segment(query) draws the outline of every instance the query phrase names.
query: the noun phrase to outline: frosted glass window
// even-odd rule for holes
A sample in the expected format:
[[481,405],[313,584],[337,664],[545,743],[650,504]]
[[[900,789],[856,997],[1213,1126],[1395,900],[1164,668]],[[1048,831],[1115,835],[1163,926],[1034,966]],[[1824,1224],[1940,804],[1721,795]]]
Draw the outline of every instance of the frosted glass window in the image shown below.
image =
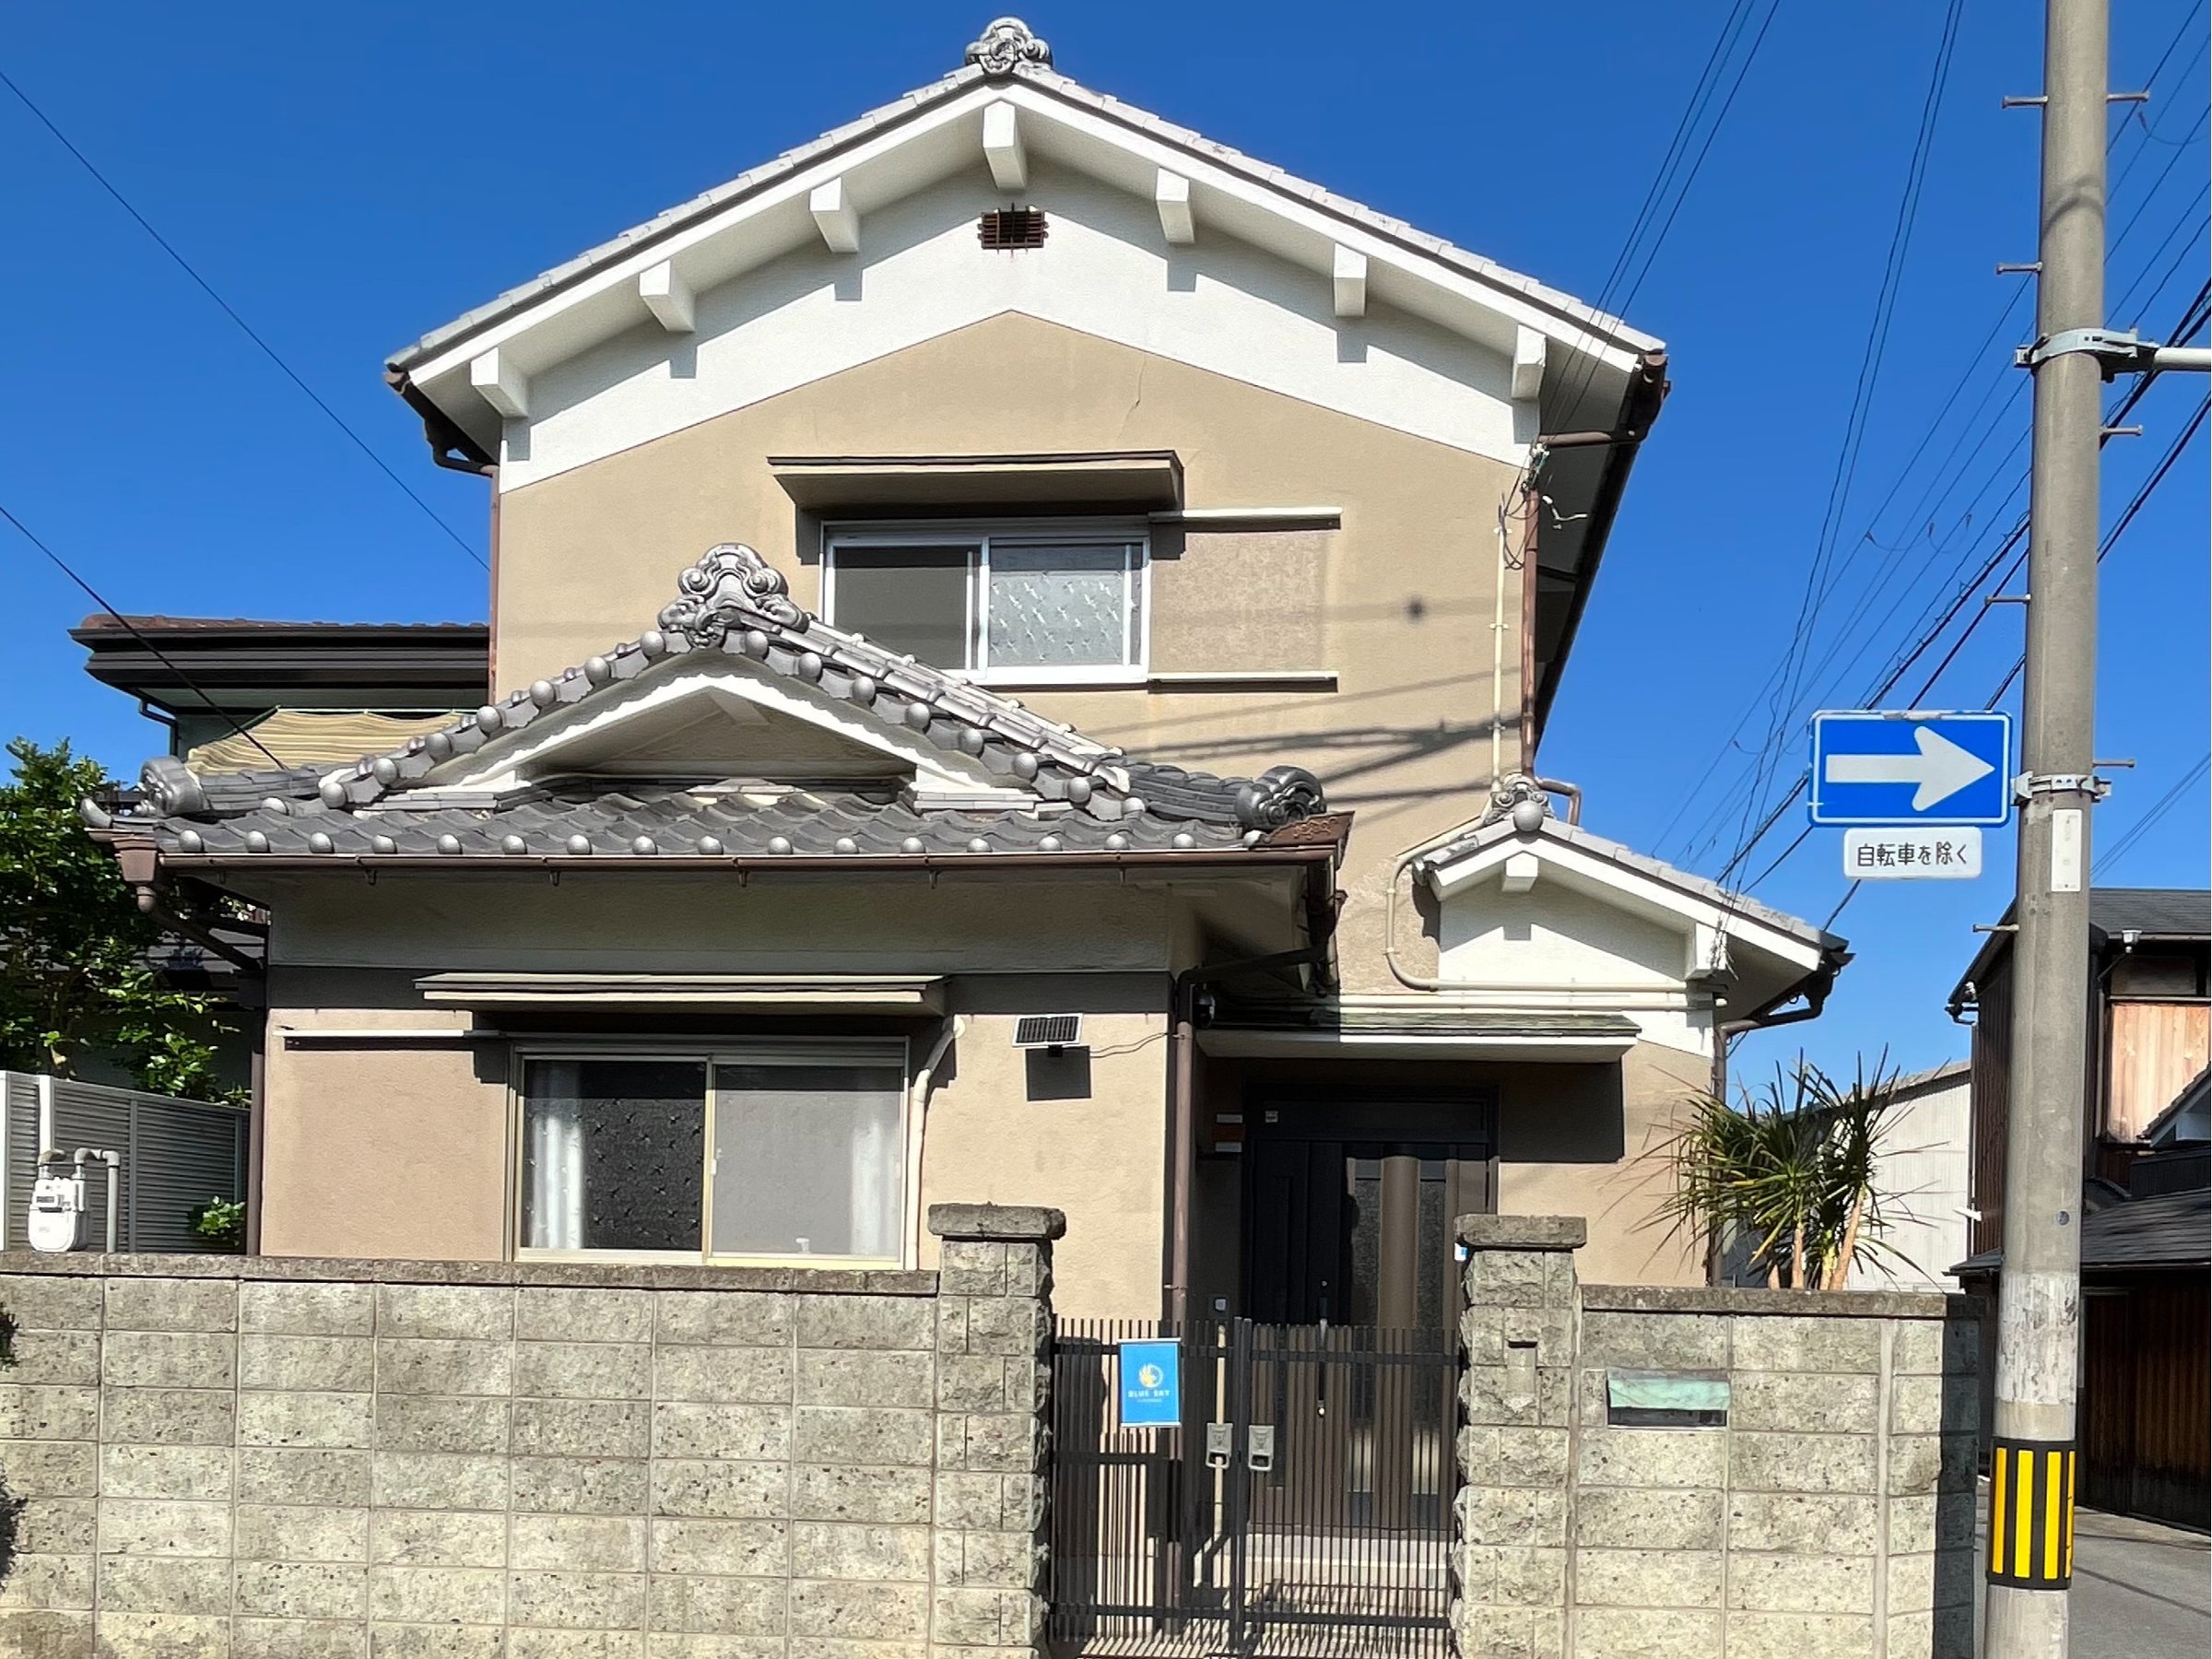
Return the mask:
[[1146,542],[1114,524],[1095,524],[1065,530],[961,524],[937,529],[855,526],[831,532],[827,553],[826,620],[935,666],[1009,677],[1078,682],[1088,677],[1112,678],[1143,665]]
[[530,1250],[696,1251],[700,1248],[707,1067],[703,1062],[630,1059],[532,1060],[525,1070],[521,1182],[521,1244]]
[[1124,545],[1016,545],[994,541],[990,548],[987,635],[988,664],[994,668],[1117,666],[1134,663],[1139,625],[1133,549]]
[[905,1152],[902,1119],[904,1075],[897,1063],[723,1065],[716,1066],[710,1253],[717,1256],[854,1257],[896,1260],[901,1253]]

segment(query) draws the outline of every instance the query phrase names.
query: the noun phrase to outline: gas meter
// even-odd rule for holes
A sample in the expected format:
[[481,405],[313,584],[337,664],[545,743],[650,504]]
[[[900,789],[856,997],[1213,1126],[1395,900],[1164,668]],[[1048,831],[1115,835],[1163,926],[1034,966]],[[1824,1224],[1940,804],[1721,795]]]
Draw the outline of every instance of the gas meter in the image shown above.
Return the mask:
[[65,1162],[58,1149],[42,1155],[32,1191],[28,1219],[28,1238],[32,1250],[61,1253],[75,1250],[80,1243],[86,1206],[86,1187],[82,1163],[72,1166]]

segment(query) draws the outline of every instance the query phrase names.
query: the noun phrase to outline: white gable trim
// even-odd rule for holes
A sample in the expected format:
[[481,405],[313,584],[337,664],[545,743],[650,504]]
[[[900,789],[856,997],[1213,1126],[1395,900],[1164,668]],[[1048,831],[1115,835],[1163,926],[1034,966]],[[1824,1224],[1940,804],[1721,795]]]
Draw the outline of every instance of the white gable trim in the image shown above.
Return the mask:
[[[1685,935],[1685,979],[1728,969],[1728,945],[1735,942],[1808,975],[1823,964],[1821,948],[1759,920],[1547,836],[1504,837],[1463,857],[1422,865],[1422,873],[1440,901],[1447,901],[1498,873],[1519,891],[1540,891],[1543,880],[1556,878],[1631,913],[1677,927]],[[1532,860],[1539,867],[1532,874],[1523,860]]]
[[[666,264],[674,279],[695,293],[724,284],[810,241],[858,244],[860,222],[870,211],[971,166],[985,172],[985,109],[1000,105],[1015,112],[1024,170],[1042,155],[1107,182],[1146,202],[1163,221],[1162,244],[1170,242],[1186,217],[1197,240],[1213,228],[1300,265],[1333,288],[1343,256],[1366,261],[1365,300],[1382,300],[1513,359],[1525,330],[1590,361],[1600,383],[1628,375],[1636,365],[1641,336],[1602,334],[1515,293],[1537,291],[1525,277],[1490,282],[1380,230],[1361,218],[1336,213],[1165,136],[1175,130],[1135,113],[1119,121],[1088,106],[1088,95],[1024,78],[1008,84],[978,83],[849,146],[838,145],[703,218],[589,270],[555,292],[448,340],[409,372],[414,382],[465,425],[488,438],[499,429],[493,408],[472,381],[468,365],[497,348],[503,367],[525,380],[653,315],[639,285],[646,271]],[[1171,216],[1159,194],[1162,173],[1174,177],[1184,197]],[[833,217],[823,218],[824,190],[835,197]],[[1003,170],[1009,159],[1002,144],[994,157]]]
[[721,655],[673,657],[660,667],[434,771],[419,789],[402,791],[384,803],[395,806],[423,806],[429,796],[501,796],[534,787],[550,771],[558,770],[562,751],[602,741],[618,728],[701,697],[724,696],[739,699],[770,715],[813,725],[879,754],[911,774],[910,793],[917,806],[958,806],[987,810],[1038,806],[1038,797],[963,754],[939,748],[911,732],[889,725],[850,704],[774,676],[746,657]]

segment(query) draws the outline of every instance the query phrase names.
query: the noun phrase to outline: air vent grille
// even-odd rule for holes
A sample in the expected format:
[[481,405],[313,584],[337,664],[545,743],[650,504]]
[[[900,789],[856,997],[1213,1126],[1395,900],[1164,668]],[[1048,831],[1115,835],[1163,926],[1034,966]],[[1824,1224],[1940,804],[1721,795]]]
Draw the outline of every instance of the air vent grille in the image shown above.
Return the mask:
[[1081,1039],[1081,1016],[1077,1014],[1027,1015],[1017,1019],[1012,1046],[1019,1049],[1047,1048],[1052,1049],[1079,1046]]
[[979,242],[986,250],[1014,251],[1036,249],[1043,245],[1048,233],[1046,217],[1041,208],[1017,207],[984,212],[978,221]]

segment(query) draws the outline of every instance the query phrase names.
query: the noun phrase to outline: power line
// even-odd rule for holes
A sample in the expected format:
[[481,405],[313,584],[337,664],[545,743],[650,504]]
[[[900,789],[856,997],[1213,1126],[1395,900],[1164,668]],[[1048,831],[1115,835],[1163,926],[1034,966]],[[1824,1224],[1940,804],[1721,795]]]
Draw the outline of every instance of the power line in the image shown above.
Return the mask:
[[[2101,540],[2097,560],[2102,563],[2206,421],[2212,401],[2201,403],[2188,426],[2174,439],[2159,465],[2144,483]],[[1741,889],[1747,894],[1774,874],[1809,838],[1815,827],[1808,823],[1755,878]],[[1796,800],[1794,791],[1783,798],[1731,862],[1730,869],[1776,825]],[[2024,657],[1983,702],[1983,709],[1994,709],[2024,665]],[[1948,662],[1948,658],[1923,686],[1913,700],[1925,696]],[[1874,695],[1877,698],[1889,689],[1887,686]]]
[[488,570],[484,559],[369,445],[359,433],[338,414],[144,216],[15,81],[0,70],[0,81],[102,189],[287,378],[327,417],[377,469],[409,499],[450,540],[480,567]]
[[2095,860],[2094,872],[2100,875],[2117,865],[2171,808],[2193,785],[2204,779],[2212,768],[2212,754],[2202,758],[2180,779],[2105,853]]
[[1811,632],[1827,603],[1829,568],[1856,469],[1873,395],[1884,359],[1944,94],[1955,52],[1963,0],[1949,0],[1932,69],[1862,356],[1852,402],[1797,618],[1783,659],[1790,665],[1770,707],[1770,724],[1754,767],[1754,783],[1743,819],[1747,824],[1778,761],[1790,711],[1794,708],[1802,657],[1809,653]]
[[[2022,513],[2005,540],[1976,574],[1959,588],[1948,608],[1934,628],[1924,632],[1918,641],[1879,686],[1862,696],[1859,706],[1872,706],[1892,690],[1915,661],[1928,650],[1960,612],[1975,592],[2012,550],[2020,547],[2027,531],[2027,517]],[[2192,337],[2212,316],[2212,283],[2206,283],[2167,337],[2170,343],[2181,343]],[[2155,377],[2147,376],[2138,379],[2105,418],[2106,426],[2116,426],[2142,399]],[[1917,703],[1986,618],[1987,608],[1974,617],[1945,659],[1911,700]],[[1770,831],[1786,807],[1790,795],[1784,795],[1783,804],[1747,841],[1740,842],[1735,855],[1726,867],[1732,871],[1746,854]],[[1771,781],[1771,772],[1755,775],[1749,784],[1749,797],[1743,818],[1747,823]],[[1999,589],[2016,574],[2026,556],[2022,552],[1998,582]],[[1700,823],[1700,828],[1725,811],[1727,802],[1735,798],[1735,790]],[[2012,494],[2017,495],[2027,484],[2024,477],[2015,486]],[[2015,453],[2026,442],[2025,433],[2013,446]],[[2140,499],[2131,507],[2130,515],[2140,507]],[[2112,434],[2107,433],[2102,441],[2109,442]],[[2171,468],[2171,459],[2164,465]],[[1743,728],[1739,720],[1737,732]]]
[[[2171,446],[2152,476],[2131,500],[2098,551],[2098,563],[2101,563],[2120,535],[2142,508],[2150,494],[2172,468],[2189,441],[2204,428],[2208,411],[2212,413],[2212,401],[2200,402],[2189,424]],[[1991,707],[2003,697],[2025,667],[2025,653],[1991,694],[1988,702]]]
[[[1873,533],[1924,455],[1983,359],[1982,355],[2032,290],[2024,283],[2007,301],[1985,339],[1973,355],[1934,418],[1923,428],[1923,436],[1879,506],[1876,508],[1859,542],[1883,547]],[[1706,786],[1734,753],[1749,753],[1739,748],[1737,739],[1756,713],[1759,700],[1773,694],[1778,682],[1787,673],[1795,652],[1803,648],[1794,633],[1790,647],[1776,661],[1760,689],[1745,704],[1741,714],[1690,790],[1685,792],[1672,816],[1660,831],[1657,841],[1664,846],[1685,814],[1704,794]],[[2010,387],[2007,401],[2021,389],[2018,382],[2002,372],[1984,394],[1941,462],[1937,465],[1930,482],[1906,517],[1910,523],[1919,523],[1931,497],[1951,465],[1993,394],[2001,388]],[[2204,0],[2196,0],[2169,40],[2149,74],[2138,83],[2148,88],[2155,88],[2183,41],[2196,38],[2198,45],[2183,67],[2184,76],[2203,52],[2202,31],[2194,27],[2196,17],[2204,10]],[[1681,858],[1700,857],[1718,834],[1718,822],[1724,820],[1734,789],[1702,817],[1682,843]],[[1853,607],[1853,620],[1844,626],[1811,673],[1818,677],[1850,646],[1852,639],[1860,632],[1859,618],[1873,614],[1864,606]],[[2150,201],[2171,171],[2173,163],[2170,160],[2129,217],[2114,244],[2115,249],[2136,229]],[[1871,637],[1878,637],[1920,584],[1917,576],[1894,597],[1871,631]],[[2144,309],[2154,302],[2194,242],[2194,237],[2153,283]],[[1765,742],[1752,757],[1754,767],[1750,786],[1755,799],[1766,785],[1761,778],[1768,764],[1768,746]],[[1961,468],[1962,473],[1986,447],[2002,417],[2001,407],[1976,441]],[[2145,263],[2145,273],[2165,253],[2175,234],[2191,221],[2191,212],[2186,211],[2156,252]],[[2138,141],[2120,176],[2123,182],[2148,147]],[[1923,623],[1942,603],[1940,584],[1921,615]],[[2117,147],[2129,128],[2124,124],[2108,138],[2108,147]],[[2124,311],[2141,285],[2141,274],[2115,311]],[[1801,698],[1786,712],[1783,725],[1788,727],[1787,713],[1803,706]],[[1946,487],[1941,500],[1947,500],[1958,484]],[[2025,433],[2012,447],[2015,453],[2025,445]],[[1855,552],[1843,558],[1842,566],[1848,566],[1857,557]],[[1960,590],[1961,596],[1971,595],[1972,582]],[[2000,549],[1994,559],[2001,560],[2011,543]],[[1973,517],[1971,508],[1963,523],[1971,524]],[[2024,475],[2013,493],[2026,487]],[[1933,641],[1924,641],[1918,651],[1924,651]],[[1940,557],[1943,544],[1938,544],[1935,553]],[[1946,618],[1956,615],[1956,603]],[[1989,488],[1986,483],[1975,500]],[[1714,830],[1714,836],[1706,836],[1709,828]],[[2187,331],[2178,329],[2173,338]],[[1931,571],[1936,568],[1932,561],[1926,568]]]
[[222,716],[237,735],[253,746],[279,771],[289,770],[252,732],[186,675],[136,627],[4,504],[0,504],[0,515],[140,645],[172,674],[211,711]]

